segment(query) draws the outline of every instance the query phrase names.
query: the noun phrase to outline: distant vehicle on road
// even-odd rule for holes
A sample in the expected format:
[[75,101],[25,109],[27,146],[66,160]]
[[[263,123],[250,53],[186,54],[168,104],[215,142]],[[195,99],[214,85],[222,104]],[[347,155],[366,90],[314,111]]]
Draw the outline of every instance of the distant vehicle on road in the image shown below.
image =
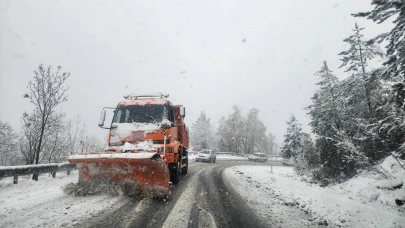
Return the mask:
[[203,161],[211,163],[211,162],[215,163],[216,161],[216,155],[214,151],[212,150],[204,149],[199,152],[198,153],[196,157],[196,162]]
[[255,162],[259,161],[264,162],[268,161],[268,156],[266,154],[262,153],[255,153],[253,154],[248,157],[249,161],[257,161]]

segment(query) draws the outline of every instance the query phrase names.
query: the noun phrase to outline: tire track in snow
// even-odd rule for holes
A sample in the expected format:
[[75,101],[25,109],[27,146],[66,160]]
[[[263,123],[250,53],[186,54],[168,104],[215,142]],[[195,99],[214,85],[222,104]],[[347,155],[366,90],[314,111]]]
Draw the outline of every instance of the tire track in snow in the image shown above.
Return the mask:
[[[199,176],[197,190],[194,195],[196,203],[196,209],[190,219],[194,222],[198,217],[198,221],[191,223],[189,227],[193,228],[206,227],[254,227],[266,227],[260,219],[253,213],[251,209],[240,196],[238,193],[228,186],[225,179],[222,174],[222,172],[225,168],[238,165],[238,163],[229,163],[221,164],[217,164],[205,169]],[[240,164],[247,164],[245,163],[239,163]]]
[[[190,163],[193,164],[189,166],[189,171],[187,175],[182,177],[179,183],[173,186],[172,195],[168,199],[164,200],[153,200],[151,205],[148,209],[144,211],[143,216],[133,219],[130,227],[143,227],[147,228],[149,227],[153,228],[157,227],[161,227],[165,224],[167,219],[173,217],[172,212],[176,206],[178,202],[182,200],[184,196],[184,192],[189,188],[191,182],[201,171],[201,169],[204,169],[204,164]],[[176,227],[182,227],[181,225]]]
[[123,197],[130,201],[113,210],[106,210],[99,213],[92,218],[86,220],[82,220],[82,223],[77,227],[140,227],[144,228],[151,227],[161,227],[172,210],[172,209],[181,196],[184,190],[188,185],[190,179],[194,177],[198,169],[207,164],[190,163],[188,175],[182,177],[179,184],[173,186],[172,194],[169,198],[164,200],[154,199],[140,199],[125,197]]
[[193,207],[195,206],[195,202],[194,193],[196,192],[197,184],[198,184],[197,180],[203,170],[199,170],[192,178],[188,184],[188,185],[181,195],[179,199],[171,211],[162,227],[164,228],[181,227],[188,227],[190,215]]

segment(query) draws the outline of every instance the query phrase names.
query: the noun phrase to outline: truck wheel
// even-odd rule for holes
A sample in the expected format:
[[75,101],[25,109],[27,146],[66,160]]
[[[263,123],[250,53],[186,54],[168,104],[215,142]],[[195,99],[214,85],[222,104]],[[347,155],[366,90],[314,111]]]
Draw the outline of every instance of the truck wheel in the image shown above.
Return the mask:
[[176,164],[177,165],[173,165],[171,170],[170,177],[172,183],[175,184],[179,183],[180,180],[181,170],[180,155],[178,161]]
[[185,175],[188,173],[188,157],[186,160],[186,166],[182,168],[181,172],[182,170],[182,173],[180,174]]

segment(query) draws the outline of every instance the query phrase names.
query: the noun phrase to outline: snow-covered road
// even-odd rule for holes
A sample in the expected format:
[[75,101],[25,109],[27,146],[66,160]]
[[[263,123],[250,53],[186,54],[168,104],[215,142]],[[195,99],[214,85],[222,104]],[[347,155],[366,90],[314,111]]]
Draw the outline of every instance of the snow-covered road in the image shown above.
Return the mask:
[[250,164],[269,165],[269,163],[256,163],[245,161],[226,161],[218,160],[216,164],[191,162],[188,175],[183,177],[178,185],[174,185],[172,194],[167,200],[141,199],[122,197],[111,197],[104,195],[85,197],[76,197],[64,194],[62,187],[77,180],[77,173],[75,172],[68,176],[62,173],[58,173],[55,179],[47,175],[41,175],[39,181],[33,181],[28,178],[20,177],[18,185],[12,185],[12,178],[0,180],[0,227],[174,227],[265,227],[263,221],[259,219],[240,196],[224,182],[222,172],[224,168],[236,165]]
[[[61,187],[77,180],[77,172],[68,175],[59,172],[55,179],[47,175],[41,176],[38,182],[22,177],[17,185],[13,185],[11,179],[0,180],[0,227],[195,227],[324,227],[326,223],[331,227],[401,227],[405,222],[404,212],[391,205],[384,205],[380,202],[366,202],[352,194],[347,193],[349,187],[339,186],[324,188],[304,182],[292,172],[292,167],[273,166],[273,173],[269,162],[260,163],[259,162],[218,160],[214,163],[190,162],[189,173],[181,179],[180,183],[174,186],[172,195],[166,200],[132,198],[120,196],[112,197],[101,195],[86,197],[76,197],[64,194]],[[281,165],[279,161],[272,164]],[[349,184],[353,189],[353,183]]]

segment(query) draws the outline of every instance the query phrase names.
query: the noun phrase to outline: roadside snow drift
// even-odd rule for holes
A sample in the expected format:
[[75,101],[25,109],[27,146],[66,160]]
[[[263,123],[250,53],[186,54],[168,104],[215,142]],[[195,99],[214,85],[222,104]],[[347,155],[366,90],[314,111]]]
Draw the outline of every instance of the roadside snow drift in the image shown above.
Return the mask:
[[63,187],[72,182],[77,182],[78,178],[77,171],[73,171],[69,176],[63,173],[57,173],[57,178],[52,178],[47,174],[39,176],[39,181],[34,181],[27,177],[20,177],[18,185],[12,184],[12,178],[7,178],[0,181],[0,227],[72,227],[78,225],[78,222],[83,219],[91,219],[92,216],[105,209],[111,209],[119,207],[129,200],[129,198],[121,197],[110,197],[107,195],[101,195],[85,197],[75,197],[63,193]]
[[244,161],[247,160],[245,161],[249,160],[245,157],[239,156],[229,155],[223,154],[225,155],[217,155],[216,159],[219,160],[242,160]]
[[[233,161],[239,160],[241,161],[245,161],[249,160],[245,157],[232,155],[222,154],[217,154],[216,156],[216,160],[220,160]],[[188,157],[189,157],[189,161],[195,161],[198,154],[196,153],[190,153]]]
[[[323,225],[327,224],[333,227],[405,227],[405,215],[404,208],[396,206],[394,200],[395,196],[392,190],[386,194],[387,190],[378,189],[375,183],[371,184],[372,180],[377,183],[378,180],[368,177],[355,178],[344,184],[336,185],[332,187],[322,188],[315,184],[311,184],[303,181],[301,177],[295,174],[292,167],[273,167],[273,174],[270,167],[258,166],[239,166],[237,167],[227,168],[224,173],[233,187],[235,189],[251,203],[252,208],[262,215],[269,215],[269,217],[275,217],[285,212],[276,210],[268,205],[274,204],[274,198],[278,199],[285,205],[298,208],[310,216],[306,219],[316,224]],[[292,220],[296,220],[298,218],[291,216]]]

